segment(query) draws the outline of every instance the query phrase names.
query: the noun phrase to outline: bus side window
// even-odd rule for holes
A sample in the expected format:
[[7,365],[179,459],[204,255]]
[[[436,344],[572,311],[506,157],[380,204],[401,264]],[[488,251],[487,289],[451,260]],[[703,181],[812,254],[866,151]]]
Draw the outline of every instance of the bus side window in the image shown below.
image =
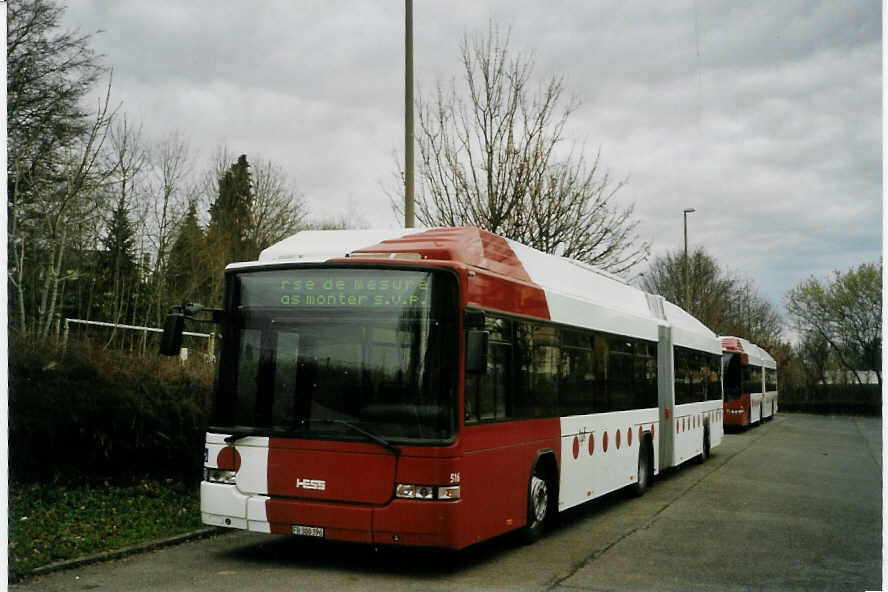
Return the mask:
[[515,321],[514,325],[515,331],[514,349],[515,377],[515,386],[512,392],[513,402],[514,417],[530,417],[531,369],[533,358],[532,326],[526,321]]
[[534,329],[533,342],[533,362],[531,367],[532,375],[531,383],[532,393],[530,417],[548,417],[556,415],[559,381],[560,352],[557,328],[550,326],[536,325]]
[[608,360],[608,388],[611,412],[631,409],[635,406],[634,379],[635,370],[634,361],[634,341],[628,338],[617,336],[611,336],[608,340],[609,349]]
[[719,400],[723,398],[722,387],[722,383],[720,374],[721,370],[721,357],[716,355],[707,354],[708,366],[708,381],[707,396],[708,400]]
[[598,413],[607,412],[613,410],[609,398],[610,394],[608,354],[608,341],[605,335],[596,333],[593,337],[593,350],[595,370],[595,374],[598,380],[593,405],[593,412]]
[[657,370],[656,349],[652,343],[644,341],[638,341],[635,348],[634,369],[635,401],[635,408],[650,408],[658,406],[657,391]]
[[596,384],[595,378],[594,355],[590,336],[582,333],[566,330],[561,330],[561,363],[558,407],[560,415],[576,415],[593,413]]
[[690,351],[680,347],[674,347],[675,399],[675,404],[678,405],[688,403],[693,400],[691,392],[690,359]]
[[707,377],[708,373],[705,355],[701,352],[689,352],[690,365],[689,363],[691,384],[691,401],[696,402],[701,402],[706,400],[706,389],[708,382]]
[[480,375],[466,375],[465,423],[505,419],[511,415],[507,398],[510,389],[512,361],[511,320],[488,316],[485,323],[485,329],[489,334],[488,342],[487,371]]

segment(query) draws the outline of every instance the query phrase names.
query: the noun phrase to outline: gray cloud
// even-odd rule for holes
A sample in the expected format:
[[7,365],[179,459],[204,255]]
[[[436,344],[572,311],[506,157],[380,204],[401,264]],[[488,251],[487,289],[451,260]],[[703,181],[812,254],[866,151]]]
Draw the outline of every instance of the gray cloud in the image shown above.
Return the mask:
[[[415,75],[422,89],[431,90],[438,81],[459,80],[458,44],[465,33],[485,32],[489,19],[511,28],[513,49],[533,53],[538,77],[563,73],[568,90],[583,101],[567,129],[568,142],[586,142],[588,156],[601,149],[603,163],[615,178],[630,178],[616,201],[635,205],[641,231],[659,253],[682,247],[682,207],[698,209],[688,220],[691,245],[702,245],[728,267],[757,281],[762,293],[780,307],[784,293],[802,279],[878,258],[882,248],[881,89],[881,8],[878,2],[670,2],[540,2],[504,1],[416,4],[415,9]],[[284,167],[318,215],[356,214],[376,227],[398,224],[380,184],[391,181],[393,152],[403,151],[403,3],[380,0],[369,2],[155,2],[82,0],[68,7],[67,23],[84,31],[103,29],[95,44],[115,69],[113,92],[131,118],[141,119],[149,135],[181,130],[201,154],[208,156],[220,145],[273,160]]]

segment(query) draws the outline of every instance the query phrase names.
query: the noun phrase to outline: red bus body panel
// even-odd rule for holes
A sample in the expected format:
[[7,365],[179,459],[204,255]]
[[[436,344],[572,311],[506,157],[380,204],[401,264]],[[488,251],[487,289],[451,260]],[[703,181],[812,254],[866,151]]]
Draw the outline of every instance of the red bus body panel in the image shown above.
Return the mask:
[[[728,426],[745,427],[750,425],[751,418],[750,409],[750,395],[747,393],[742,393],[739,397],[733,400],[724,402],[724,425]],[[738,338],[734,337],[721,337],[720,339],[722,346],[724,352],[735,353],[740,354],[740,361],[741,365],[747,365],[749,360],[748,353],[744,352],[742,344]]]
[[[724,407],[723,422],[727,426],[747,427],[750,423],[750,394],[743,393],[738,398],[731,401],[725,401]],[[739,411],[742,413],[737,413]]]
[[[324,527],[327,539],[378,544],[399,544],[459,549],[526,525],[529,474],[539,452],[552,452],[558,460],[560,452],[559,418],[519,421],[466,427],[455,444],[445,447],[404,446],[402,455],[397,458],[386,450],[370,444],[273,439],[269,451],[268,479],[270,497],[265,503],[272,534],[290,534],[293,524]],[[394,483],[409,483],[440,486],[452,485],[455,479],[461,485],[461,499],[454,501],[407,500],[394,498]],[[294,486],[302,474],[326,480],[325,491],[305,490]]]
[[[383,504],[391,498],[395,476],[396,458],[390,451],[378,446],[368,449],[365,443],[335,442],[271,438],[269,444],[267,477],[268,495],[289,498],[301,498],[352,503]],[[324,481],[324,490],[313,488],[312,482]],[[310,481],[304,486],[300,485],[304,480]]]

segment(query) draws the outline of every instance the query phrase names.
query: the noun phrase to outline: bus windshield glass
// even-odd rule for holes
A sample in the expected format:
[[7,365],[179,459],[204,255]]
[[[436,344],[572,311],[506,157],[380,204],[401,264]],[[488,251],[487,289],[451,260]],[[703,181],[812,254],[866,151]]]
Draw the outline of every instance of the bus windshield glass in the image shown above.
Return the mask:
[[741,359],[739,354],[735,353],[723,353],[723,370],[724,400],[729,401],[734,400],[740,397],[741,393],[742,372]]
[[226,313],[212,425],[272,436],[343,440],[364,438],[362,431],[392,442],[445,443],[455,436],[457,408],[457,287],[455,277],[443,271],[345,267],[341,266],[262,270],[228,274]]

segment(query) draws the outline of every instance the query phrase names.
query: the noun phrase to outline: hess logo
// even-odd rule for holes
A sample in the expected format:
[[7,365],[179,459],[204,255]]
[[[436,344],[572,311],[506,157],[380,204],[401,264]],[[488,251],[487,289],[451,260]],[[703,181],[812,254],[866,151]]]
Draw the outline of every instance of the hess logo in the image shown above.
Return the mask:
[[297,478],[296,483],[296,487],[308,490],[312,490],[323,491],[326,489],[326,480],[306,479]]

